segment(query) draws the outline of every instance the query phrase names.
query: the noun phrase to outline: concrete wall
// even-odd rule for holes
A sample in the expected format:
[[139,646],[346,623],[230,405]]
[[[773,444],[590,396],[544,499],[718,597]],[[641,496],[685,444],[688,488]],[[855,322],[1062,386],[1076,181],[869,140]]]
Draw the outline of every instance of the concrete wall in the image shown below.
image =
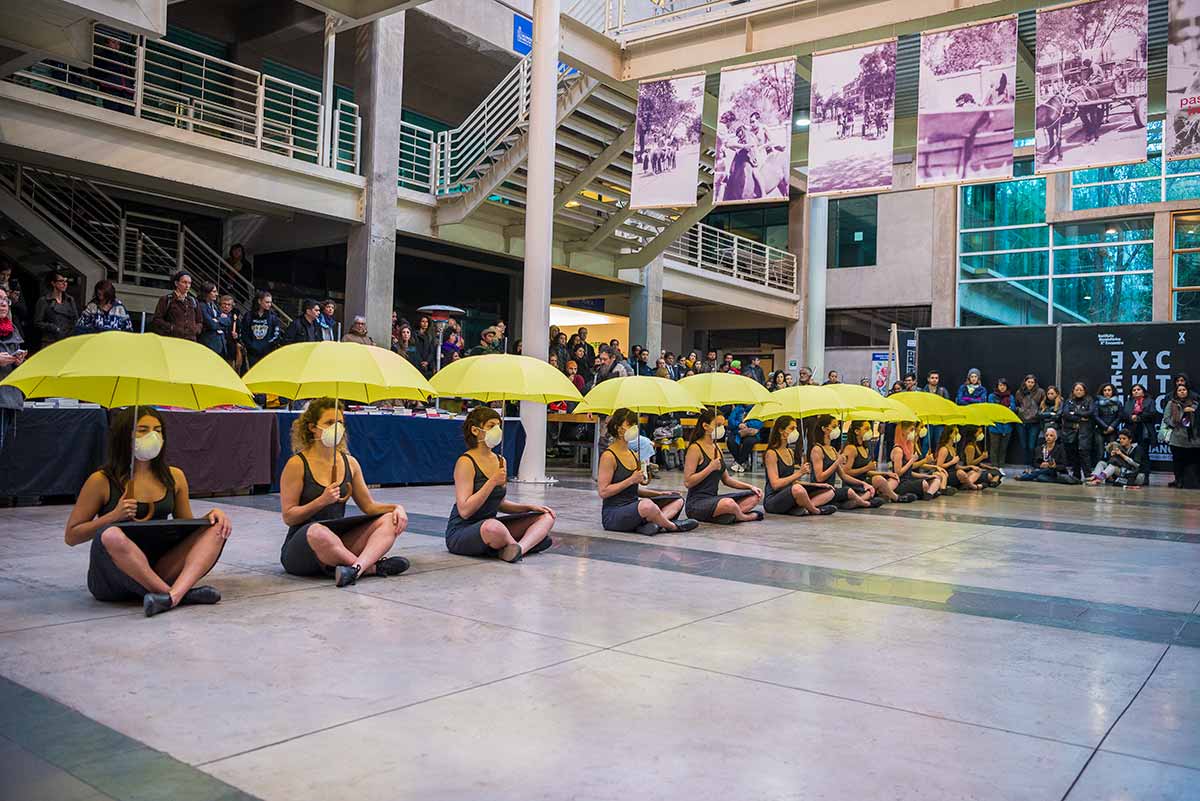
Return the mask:
[[[868,347],[870,348],[847,348],[825,349],[825,367],[826,373],[830,370],[838,370],[842,383],[857,384],[863,378],[870,378],[871,370],[871,353],[886,351],[886,348]],[[821,383],[825,380],[825,374],[817,377]]]

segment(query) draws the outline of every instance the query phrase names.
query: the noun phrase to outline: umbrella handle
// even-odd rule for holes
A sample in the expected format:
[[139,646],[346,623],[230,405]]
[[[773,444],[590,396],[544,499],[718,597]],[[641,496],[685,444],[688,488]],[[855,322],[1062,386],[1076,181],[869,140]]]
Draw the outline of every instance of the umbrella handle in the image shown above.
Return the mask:
[[[148,511],[146,515],[142,517],[138,517],[135,515],[133,519],[134,522],[143,522],[153,518],[155,507],[155,501],[147,502]],[[125,489],[125,493],[131,495],[133,490],[133,482],[132,477],[126,482]]]

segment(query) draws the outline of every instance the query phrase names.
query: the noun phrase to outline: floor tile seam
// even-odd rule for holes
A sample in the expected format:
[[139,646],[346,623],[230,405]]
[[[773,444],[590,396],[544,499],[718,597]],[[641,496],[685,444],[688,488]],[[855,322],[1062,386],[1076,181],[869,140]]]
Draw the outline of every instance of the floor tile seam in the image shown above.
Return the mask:
[[1060,801],[1067,801],[1071,793],[1088,768],[1095,757],[1103,748],[1104,744],[1115,729],[1119,722],[1132,706],[1145,688],[1171,649],[1173,645],[1167,644],[1141,684],[1118,715],[1114,719],[1093,749],[1091,753],[1063,795]]
[[883,568],[927,555],[950,547],[959,545],[999,530],[999,527],[995,527],[958,540],[934,547],[922,552],[910,555],[874,566],[866,568],[862,572],[873,573]]
[[[1117,755],[1137,760],[1141,762],[1170,766],[1196,772],[1200,774],[1200,763],[1190,765],[1163,759],[1159,759],[1142,755],[1111,749],[1099,748],[1100,753]],[[1200,783],[1200,776],[1196,779]]]
[[198,769],[301,739],[378,717],[497,684],[592,656],[599,653],[608,652],[606,648],[597,648],[587,652],[469,686],[452,690],[433,696],[353,718],[240,751],[190,765]]
[[614,647],[613,651],[625,655],[682,668],[749,682],[756,684],[808,694],[859,705],[922,717],[928,719],[1063,745],[1084,750],[1091,750],[1093,746],[1052,737],[971,721],[954,718],[917,710],[774,681],[742,675],[663,658],[650,656]]
[[140,613],[131,608],[130,610],[84,618],[42,624],[7,630],[0,630],[0,637],[32,631],[56,627],[68,626],[80,623],[87,623],[123,617],[135,617]]
[[[1142,528],[1136,529],[1074,522],[1032,519],[1021,519],[1018,525],[1005,524],[997,520],[1013,519],[987,515],[952,513],[941,519],[945,522],[969,525],[980,525],[1025,531],[1037,531],[1110,537],[1124,539],[1175,542],[1181,544],[1195,545],[1200,544],[1200,537],[1188,531]],[[926,513],[907,510],[885,510],[881,516],[911,520],[937,520]]]
[[617,650],[627,645],[700,623],[731,614],[774,601],[796,594],[798,590],[788,589],[781,593],[736,607],[711,614],[689,621],[671,626],[659,631],[643,635],[609,646],[605,646],[605,650]]

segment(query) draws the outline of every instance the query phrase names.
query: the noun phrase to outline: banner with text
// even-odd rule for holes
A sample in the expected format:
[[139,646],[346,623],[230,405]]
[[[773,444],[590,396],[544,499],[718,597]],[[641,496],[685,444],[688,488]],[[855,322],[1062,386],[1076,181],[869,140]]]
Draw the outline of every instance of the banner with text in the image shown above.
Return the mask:
[[896,39],[853,48],[815,54],[813,58],[810,108],[808,192],[814,195],[891,189],[892,184],[895,89]]
[[722,204],[788,200],[794,91],[796,69],[794,56],[774,61],[722,69],[719,94],[714,190],[714,203]]
[[697,179],[700,157],[700,142],[704,95],[704,73],[639,83],[636,117],[630,206],[636,209],[695,206],[697,201]]
[[1166,120],[1165,125],[1165,154],[1168,160],[1200,157],[1200,0],[1170,0],[1169,4]]
[[1045,173],[1145,161],[1147,152],[1147,0],[1097,0],[1038,12],[1036,53],[1035,172]]
[[964,181],[1006,179],[1012,176],[1017,38],[1017,20],[1015,16],[922,35],[921,45],[916,176],[918,186]]

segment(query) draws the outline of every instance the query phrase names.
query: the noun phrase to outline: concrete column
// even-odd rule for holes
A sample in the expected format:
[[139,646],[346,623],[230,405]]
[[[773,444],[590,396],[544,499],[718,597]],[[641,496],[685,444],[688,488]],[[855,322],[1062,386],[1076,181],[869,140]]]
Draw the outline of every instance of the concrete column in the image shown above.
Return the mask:
[[367,180],[364,196],[364,224],[351,226],[348,243],[346,281],[346,320],[360,314],[366,316],[369,333],[379,343],[390,343],[390,328],[395,276],[396,239],[397,169],[399,155],[404,43],[406,12],[398,12],[358,28],[356,34],[355,94],[363,120],[361,141],[363,173]]
[[931,242],[930,270],[931,290],[931,324],[936,327],[950,327],[955,325],[957,317],[957,260],[956,256],[957,240],[957,209],[958,187],[953,185],[934,188]]
[[[789,323],[785,328],[785,363],[775,369],[787,369],[796,379],[799,366],[804,366],[806,361],[805,341],[807,333],[806,321],[807,275],[807,247],[808,239],[806,221],[806,195],[798,195],[789,200],[788,229],[788,251],[796,256],[797,269],[796,282],[796,291],[799,298],[796,311],[797,319]],[[797,369],[791,369],[787,364],[794,359],[797,363]]]
[[333,129],[334,111],[334,71],[336,47],[336,19],[331,15],[326,15],[324,29],[322,108],[320,147],[320,163],[327,166],[336,162],[331,154],[334,150],[333,144],[336,140],[336,134]]
[[828,199],[824,197],[810,197],[808,201],[807,220],[808,241],[807,292],[804,316],[807,322],[806,361],[816,380],[821,380],[824,374],[826,281],[828,238]]
[[1170,321],[1172,312],[1173,300],[1171,296],[1172,278],[1172,259],[1171,255],[1172,245],[1171,211],[1159,211],[1154,214],[1153,240],[1153,264],[1152,319],[1156,321]]
[[662,309],[663,257],[661,254],[641,269],[642,285],[633,287],[631,294],[630,313],[630,341],[627,345],[627,351],[635,344],[640,344],[650,352],[650,362],[652,366],[662,348]]
[[[554,159],[556,131],[557,71],[560,35],[559,24],[560,0],[534,0],[532,66],[527,170],[524,277],[521,332],[524,354],[544,359],[549,347],[548,336],[553,239]],[[524,481],[542,481],[545,477],[546,405],[539,403],[521,402],[521,417],[526,435],[526,445],[517,477]]]

